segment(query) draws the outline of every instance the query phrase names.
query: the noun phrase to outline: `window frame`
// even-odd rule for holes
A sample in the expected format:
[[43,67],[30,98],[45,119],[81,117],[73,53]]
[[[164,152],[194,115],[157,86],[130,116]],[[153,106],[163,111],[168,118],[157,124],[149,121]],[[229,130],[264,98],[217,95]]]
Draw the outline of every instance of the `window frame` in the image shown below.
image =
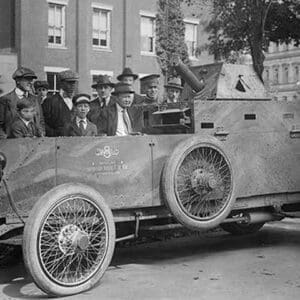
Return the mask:
[[[112,15],[113,7],[109,5],[105,5],[98,3],[92,3],[92,42],[92,46],[94,50],[102,50],[111,51],[112,45],[111,47],[112,39]],[[98,34],[99,40],[98,38],[99,43],[98,45],[94,45],[93,41],[94,39],[93,35],[95,30],[93,24],[93,20],[95,11],[98,11],[98,17],[100,20],[100,16],[101,12],[103,12],[107,13],[107,24],[108,22],[107,28],[108,26],[107,33],[107,46],[102,46],[100,45],[101,41],[100,37],[101,33],[101,28],[96,30],[98,30]]]
[[46,79],[50,86],[50,83],[48,81],[48,73],[50,73],[54,74],[54,84],[53,89],[50,89],[49,87],[49,92],[54,94],[60,91],[59,90],[57,87],[58,80],[57,76],[60,72],[68,70],[70,70],[70,68],[58,67],[44,66],[44,71],[46,75]]
[[[197,19],[190,18],[186,18],[184,19],[185,29],[185,42],[188,49],[189,58],[194,60],[197,59],[196,54],[196,52],[198,44],[198,26],[200,23],[201,22]],[[194,48],[194,54],[193,52],[190,56],[189,49],[187,42],[189,42],[186,37],[186,25],[193,25],[194,30],[193,34],[194,36],[194,41],[193,39],[192,43],[195,43]]]
[[[48,47],[51,48],[65,48],[66,46],[66,8],[68,4],[68,0],[47,0],[48,6]],[[51,6],[54,6],[54,19],[55,17],[55,13],[58,7],[61,8],[61,25],[59,29],[61,32],[61,43],[56,43],[56,37],[54,32],[54,36],[53,34],[54,41],[53,42],[49,42],[49,30],[50,26],[49,21],[49,10]],[[55,32],[56,27],[55,28],[55,24],[51,29]]]
[[[144,56],[156,56],[156,17],[155,13],[144,11],[140,11],[140,54]],[[154,39],[152,41],[153,50],[151,51],[147,51],[142,49],[142,18],[147,18],[152,20],[153,24],[152,28],[153,32],[153,36],[150,38]]]

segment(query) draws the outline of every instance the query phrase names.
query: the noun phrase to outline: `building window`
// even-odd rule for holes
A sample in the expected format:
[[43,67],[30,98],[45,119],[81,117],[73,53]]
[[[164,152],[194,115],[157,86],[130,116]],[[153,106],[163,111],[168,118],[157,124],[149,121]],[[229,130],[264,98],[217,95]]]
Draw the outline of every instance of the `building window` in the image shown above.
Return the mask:
[[283,71],[283,83],[288,83],[289,81],[289,66],[284,66]]
[[298,82],[299,78],[299,66],[295,65],[297,66],[294,66],[294,79],[293,77],[294,80],[292,81],[297,82]]
[[154,17],[146,16],[141,16],[141,52],[145,54],[154,54],[155,52],[155,19]]
[[274,84],[278,84],[279,82],[279,68],[277,67],[275,68],[274,69],[274,81],[273,79]]
[[93,10],[93,33],[92,42],[93,46],[106,49],[110,49],[111,47],[110,42],[111,44],[111,10],[94,7]]
[[185,23],[185,42],[187,46],[188,50],[189,57],[196,57],[197,39],[197,24],[191,23]]
[[60,88],[59,83],[59,73],[63,71],[68,70],[68,68],[54,67],[49,66],[45,66],[44,69],[45,74],[46,72],[46,79],[49,85],[49,92],[54,94],[54,93],[58,92]]
[[269,69],[265,69],[264,76],[264,80],[267,84],[269,82],[270,76]]
[[65,46],[65,11],[66,5],[54,3],[48,3],[48,45],[51,46]]

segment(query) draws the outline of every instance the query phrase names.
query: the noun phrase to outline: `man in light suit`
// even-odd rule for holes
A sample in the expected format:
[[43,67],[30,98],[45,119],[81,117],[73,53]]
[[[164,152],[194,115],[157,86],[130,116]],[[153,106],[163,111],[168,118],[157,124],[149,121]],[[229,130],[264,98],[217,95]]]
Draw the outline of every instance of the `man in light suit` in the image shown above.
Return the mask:
[[143,126],[143,115],[141,106],[136,106],[132,105],[134,96],[134,91],[131,85],[126,84],[122,83],[115,84],[115,89],[113,93],[116,97],[116,99],[113,104],[108,107],[104,112],[103,118],[99,121],[102,121],[107,135],[112,136],[116,135],[119,136],[134,135],[142,132]]
[[44,133],[44,118],[42,109],[37,97],[32,94],[32,81],[38,77],[35,74],[30,68],[20,67],[13,73],[12,77],[16,83],[16,87],[14,90],[0,98],[0,138],[5,138],[9,135],[9,131],[12,123],[16,117],[17,113],[17,103],[22,100],[25,99],[33,103],[35,108],[34,122],[37,126],[41,128],[43,135]]
[[86,94],[79,94],[75,96],[74,96],[72,101],[74,106],[75,116],[70,123],[69,123],[65,125],[64,134],[66,136],[96,136],[97,134],[97,127],[87,119],[87,115],[90,109],[90,96]]

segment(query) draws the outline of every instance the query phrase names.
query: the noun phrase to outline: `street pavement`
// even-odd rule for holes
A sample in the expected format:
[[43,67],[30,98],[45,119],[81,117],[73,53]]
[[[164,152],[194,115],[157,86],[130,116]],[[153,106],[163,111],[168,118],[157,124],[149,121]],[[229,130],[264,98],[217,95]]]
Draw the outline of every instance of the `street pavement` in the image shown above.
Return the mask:
[[[138,245],[127,247],[117,247],[111,265],[103,277],[99,286],[85,293],[60,299],[84,300],[89,299],[133,299],[137,300],[148,299],[188,299],[253,300],[300,299],[300,220],[286,219],[280,222],[275,222],[265,225],[258,233],[246,236],[233,236],[220,230],[219,231]],[[34,284],[26,273],[21,261],[16,265],[0,269],[0,299],[41,299],[48,298]]]

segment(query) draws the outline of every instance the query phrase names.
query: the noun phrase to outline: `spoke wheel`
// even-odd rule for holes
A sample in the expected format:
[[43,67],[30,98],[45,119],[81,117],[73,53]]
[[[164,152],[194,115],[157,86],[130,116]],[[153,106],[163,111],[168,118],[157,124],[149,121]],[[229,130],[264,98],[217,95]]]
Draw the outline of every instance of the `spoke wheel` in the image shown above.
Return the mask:
[[229,213],[234,201],[234,190],[233,169],[227,155],[223,152],[222,147],[217,140],[209,137],[205,138],[194,137],[185,141],[178,145],[169,158],[164,169],[162,181],[162,191],[167,204],[179,222],[192,229],[208,229],[217,226]]
[[24,230],[24,240],[23,249],[25,265],[37,285],[48,294],[57,296],[70,295],[84,291],[95,285],[103,275],[110,262],[114,250],[115,238],[115,229],[112,214],[99,193],[89,187],[82,185],[66,184],[53,189],[41,198],[34,207]]

